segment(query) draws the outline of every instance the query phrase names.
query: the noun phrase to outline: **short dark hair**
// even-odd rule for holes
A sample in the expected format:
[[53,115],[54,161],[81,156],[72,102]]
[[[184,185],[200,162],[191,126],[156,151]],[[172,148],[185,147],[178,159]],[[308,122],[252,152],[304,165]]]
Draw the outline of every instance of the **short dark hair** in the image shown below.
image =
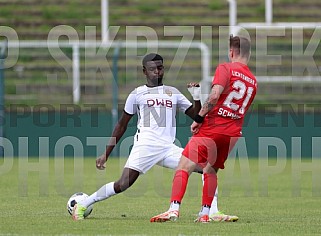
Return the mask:
[[163,59],[162,56],[158,55],[160,54],[153,53],[149,53],[151,54],[148,54],[144,57],[142,61],[142,65],[144,66],[148,63],[146,62],[152,61],[156,61],[161,60],[163,63]]
[[246,57],[248,58],[250,54],[251,48],[251,44],[249,39],[244,37],[230,35],[230,48],[236,49],[239,55],[240,53],[241,57]]

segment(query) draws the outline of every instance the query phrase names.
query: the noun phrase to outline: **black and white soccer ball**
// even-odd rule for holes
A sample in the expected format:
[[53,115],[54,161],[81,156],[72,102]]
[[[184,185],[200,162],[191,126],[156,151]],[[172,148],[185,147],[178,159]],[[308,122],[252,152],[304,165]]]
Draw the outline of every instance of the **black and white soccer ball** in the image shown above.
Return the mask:
[[[83,200],[89,196],[87,194],[82,192],[78,192],[78,193],[73,194],[69,199],[67,203],[67,209],[70,215],[72,215],[73,208],[77,202],[79,202]],[[84,217],[86,217],[90,215],[93,209],[93,205],[92,205],[88,207],[84,214]]]

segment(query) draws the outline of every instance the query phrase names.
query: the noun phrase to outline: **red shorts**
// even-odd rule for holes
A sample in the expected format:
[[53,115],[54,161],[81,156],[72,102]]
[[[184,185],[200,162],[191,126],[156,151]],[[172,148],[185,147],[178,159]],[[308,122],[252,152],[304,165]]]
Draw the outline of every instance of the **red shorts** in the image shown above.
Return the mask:
[[198,164],[203,168],[205,167],[207,163],[210,163],[214,168],[218,168],[223,169],[225,168],[224,164],[227,158],[229,153],[235,145],[239,137],[233,137],[220,134],[215,134],[210,137],[203,137],[196,134],[191,138],[182,153],[186,157],[192,161]]

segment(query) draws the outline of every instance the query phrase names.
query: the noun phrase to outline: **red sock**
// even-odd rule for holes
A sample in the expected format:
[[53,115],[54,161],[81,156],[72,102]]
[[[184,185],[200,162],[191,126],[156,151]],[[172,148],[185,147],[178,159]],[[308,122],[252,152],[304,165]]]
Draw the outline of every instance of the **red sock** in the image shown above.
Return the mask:
[[218,175],[214,174],[205,173],[204,176],[203,194],[202,197],[202,203],[203,207],[204,205],[211,206],[217,186],[217,176]]
[[175,175],[173,181],[171,198],[171,202],[176,201],[178,201],[180,204],[185,193],[188,181],[189,176],[187,172],[183,170],[179,170],[175,172]]

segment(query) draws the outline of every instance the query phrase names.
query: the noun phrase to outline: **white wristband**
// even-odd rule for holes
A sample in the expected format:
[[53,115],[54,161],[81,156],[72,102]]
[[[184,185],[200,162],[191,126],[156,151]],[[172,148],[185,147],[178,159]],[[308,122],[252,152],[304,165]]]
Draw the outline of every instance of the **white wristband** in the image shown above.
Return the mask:
[[189,91],[193,98],[193,100],[198,101],[200,100],[201,87],[199,86],[200,87],[190,86],[192,87],[188,87],[188,91]]

